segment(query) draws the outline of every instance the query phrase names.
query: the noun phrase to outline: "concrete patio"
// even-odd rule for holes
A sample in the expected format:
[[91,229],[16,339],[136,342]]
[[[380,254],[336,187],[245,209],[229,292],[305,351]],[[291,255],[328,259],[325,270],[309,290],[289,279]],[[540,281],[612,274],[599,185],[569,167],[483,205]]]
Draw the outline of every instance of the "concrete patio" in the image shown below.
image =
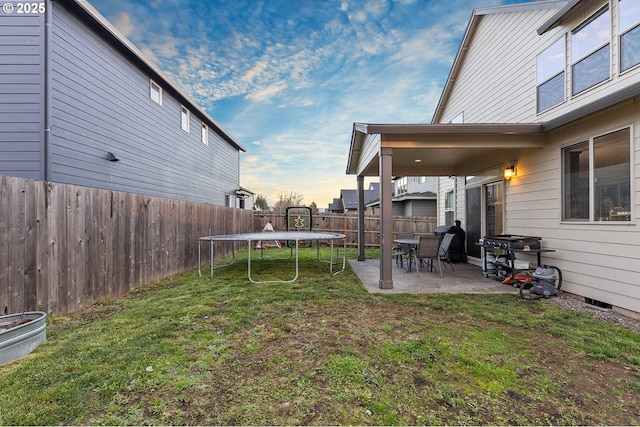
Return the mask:
[[444,267],[442,279],[438,273],[436,267],[432,273],[427,270],[421,271],[419,278],[414,268],[408,273],[406,268],[401,268],[394,263],[393,270],[393,289],[380,289],[379,284],[380,275],[379,266],[379,259],[368,259],[364,261],[348,260],[351,266],[369,293],[505,293],[514,294],[518,293],[518,288],[504,284],[491,278],[484,277],[481,267],[466,263],[458,263],[452,264],[456,271],[452,271],[450,266]]

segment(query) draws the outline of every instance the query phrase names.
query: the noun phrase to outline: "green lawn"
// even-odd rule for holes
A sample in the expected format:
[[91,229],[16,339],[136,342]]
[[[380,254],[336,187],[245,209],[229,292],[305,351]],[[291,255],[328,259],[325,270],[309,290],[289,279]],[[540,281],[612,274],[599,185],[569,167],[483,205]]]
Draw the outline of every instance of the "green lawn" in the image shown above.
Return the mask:
[[[369,295],[350,268],[335,276],[328,275],[328,264],[316,262],[314,249],[301,251],[300,278],[294,283],[251,284],[246,277],[246,253],[236,254],[236,264],[216,270],[214,280],[201,279],[194,270],[135,291],[130,297],[106,301],[73,315],[48,319],[48,341],[26,358],[0,366],[0,425],[212,425],[444,425],[529,425],[640,424],[640,334],[543,302],[526,302],[514,295]],[[252,259],[254,278],[292,277],[292,261],[267,261]]]

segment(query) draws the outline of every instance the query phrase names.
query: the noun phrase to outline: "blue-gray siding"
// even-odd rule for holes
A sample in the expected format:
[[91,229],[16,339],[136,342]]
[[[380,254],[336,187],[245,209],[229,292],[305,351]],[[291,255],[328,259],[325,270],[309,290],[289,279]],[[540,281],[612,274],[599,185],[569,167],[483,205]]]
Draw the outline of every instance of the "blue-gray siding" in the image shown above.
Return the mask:
[[44,16],[0,12],[0,174],[36,179],[44,179],[44,111],[43,104],[44,98],[43,47]]
[[[48,35],[44,33],[44,14],[21,16],[0,13],[0,174],[170,198],[225,205],[225,194],[233,193],[239,186],[240,148],[216,132],[216,124],[189,105],[188,101],[147,66],[97,23],[80,19],[76,12],[65,7],[65,1],[46,2],[51,9],[51,25]],[[163,88],[162,106],[149,98],[150,77]],[[45,68],[51,122],[49,138],[45,141]],[[180,125],[181,107],[183,102],[190,111],[190,133],[183,132]],[[201,127],[203,122],[209,126],[209,145],[201,144]],[[116,162],[106,160],[109,152],[116,154],[120,160]],[[43,52],[46,39],[47,55]],[[44,62],[48,57],[48,68]]]
[[[191,110],[189,134],[180,128],[180,103],[167,87],[163,87],[162,106],[149,98],[149,76],[142,71],[84,24],[77,20],[61,7],[54,7],[51,49],[52,69],[52,131],[49,155],[49,177],[52,181],[223,205],[225,193],[233,192],[239,185],[239,152],[209,129],[209,146],[200,143],[202,120]],[[117,163],[106,160],[108,152],[114,153],[121,159]]]

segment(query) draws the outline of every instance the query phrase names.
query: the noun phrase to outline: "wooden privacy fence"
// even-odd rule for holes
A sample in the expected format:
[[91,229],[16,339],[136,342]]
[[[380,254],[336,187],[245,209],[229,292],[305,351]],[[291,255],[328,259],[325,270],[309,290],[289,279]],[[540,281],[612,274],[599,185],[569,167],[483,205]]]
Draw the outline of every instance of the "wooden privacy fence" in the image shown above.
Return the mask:
[[[76,186],[0,176],[0,314],[38,310],[54,315],[66,314],[89,306],[99,300],[124,295],[135,288],[196,267],[197,263],[198,237],[210,235],[253,231],[253,211]],[[222,244],[217,253],[230,251],[230,244]]]
[[[356,214],[321,213],[312,215],[312,230],[328,232],[341,233],[346,235],[347,246],[357,247],[358,231]],[[437,220],[432,217],[393,217],[393,232],[409,232],[417,235],[424,234],[433,234]],[[270,221],[275,230],[286,230],[285,213],[256,211],[254,221],[255,227],[254,231],[261,231],[266,223]],[[365,248],[379,248],[379,240],[380,220],[378,216],[365,216]]]

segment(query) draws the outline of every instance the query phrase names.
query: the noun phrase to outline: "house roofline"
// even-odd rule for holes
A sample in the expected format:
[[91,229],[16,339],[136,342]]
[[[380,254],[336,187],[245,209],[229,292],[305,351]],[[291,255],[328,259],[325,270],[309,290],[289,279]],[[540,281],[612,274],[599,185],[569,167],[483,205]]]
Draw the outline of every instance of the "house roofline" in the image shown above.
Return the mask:
[[469,20],[457,53],[454,60],[435,110],[431,122],[435,123],[439,122],[445,105],[451,90],[455,82],[462,63],[477,28],[480,18],[485,15],[500,13],[518,12],[522,11],[561,8],[567,3],[567,0],[541,0],[525,3],[490,7],[484,8],[474,9]]
[[[423,193],[404,193],[400,195],[394,196],[392,198],[392,202],[401,202],[409,200],[437,200],[437,194],[430,192],[425,192]],[[380,198],[372,200],[365,204],[366,207],[374,207],[380,204]]]
[[170,90],[177,98],[191,109],[197,112],[206,123],[206,124],[215,129],[220,136],[228,143],[243,152],[248,151],[235,139],[188,95],[184,92],[162,71],[154,64],[145,58],[141,51],[135,46],[122,34],[86,0],[56,0],[72,11],[93,29],[97,31],[122,52],[122,51],[129,57],[140,67],[153,76],[154,80],[158,80],[168,86]]
[[537,34],[542,35],[555,26],[561,21],[563,17],[573,9],[582,0],[570,0],[562,7],[539,28],[538,27]]
[[615,105],[640,96],[640,82],[634,84],[607,95],[592,102],[576,108],[565,114],[542,123],[542,128],[545,133],[564,125]]
[[467,134],[535,134],[543,132],[543,125],[539,123],[475,123],[453,124],[449,123],[443,124],[377,124],[355,123],[353,130],[365,134]]

